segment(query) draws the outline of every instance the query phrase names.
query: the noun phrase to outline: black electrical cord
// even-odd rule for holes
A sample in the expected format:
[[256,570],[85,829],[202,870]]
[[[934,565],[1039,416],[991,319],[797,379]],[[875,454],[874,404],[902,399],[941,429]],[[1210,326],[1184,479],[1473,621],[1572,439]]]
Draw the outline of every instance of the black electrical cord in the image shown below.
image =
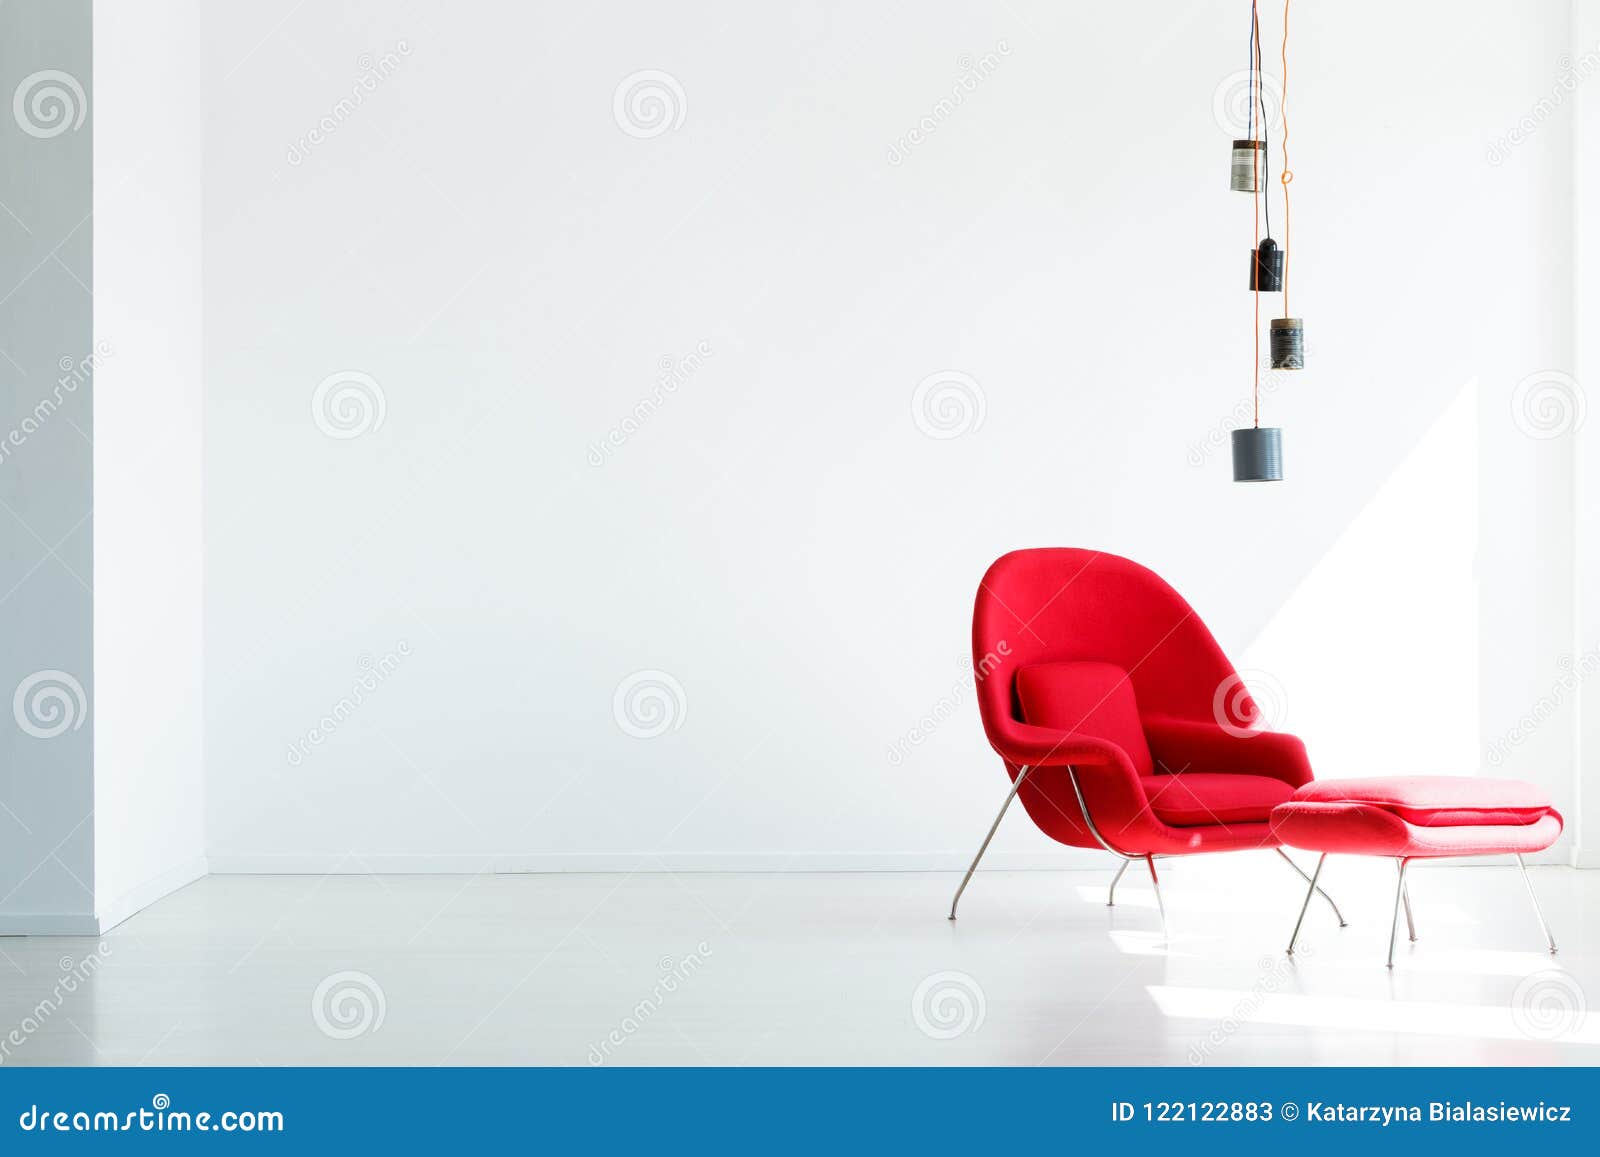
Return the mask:
[[1262,178],[1260,191],[1263,203],[1266,239],[1272,239],[1270,211],[1270,198],[1267,192],[1270,188],[1270,153],[1269,128],[1266,111],[1257,1],[1252,1],[1252,46],[1257,95],[1260,110],[1263,147],[1261,151]]

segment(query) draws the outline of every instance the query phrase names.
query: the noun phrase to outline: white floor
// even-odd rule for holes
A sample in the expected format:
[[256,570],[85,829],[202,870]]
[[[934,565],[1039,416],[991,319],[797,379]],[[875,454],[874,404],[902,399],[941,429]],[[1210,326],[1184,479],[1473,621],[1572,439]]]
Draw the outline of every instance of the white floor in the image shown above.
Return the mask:
[[967,892],[958,924],[944,919],[956,876],[940,874],[209,877],[145,910],[103,938],[0,938],[0,1063],[11,1064],[1206,1064],[1600,1064],[1600,1014],[1588,1017],[1585,990],[1600,992],[1600,873],[1545,867],[1532,874],[1562,952],[1549,957],[1515,868],[1420,866],[1412,875],[1420,942],[1402,950],[1392,975],[1383,966],[1394,874],[1387,862],[1332,859],[1323,879],[1352,922],[1341,932],[1320,901],[1309,911],[1302,949],[1291,965],[1282,954],[1303,886],[1274,855],[1255,853],[1162,864],[1172,941],[1164,942],[1147,877],[1130,869],[1114,909],[1104,905],[1110,871],[981,873]]

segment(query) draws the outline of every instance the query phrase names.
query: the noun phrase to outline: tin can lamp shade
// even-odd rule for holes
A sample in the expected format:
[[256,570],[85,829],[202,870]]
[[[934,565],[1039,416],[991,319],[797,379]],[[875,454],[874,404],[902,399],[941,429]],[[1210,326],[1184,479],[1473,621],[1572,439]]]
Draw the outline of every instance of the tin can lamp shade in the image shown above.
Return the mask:
[[1264,169],[1265,140],[1233,140],[1231,152],[1230,181],[1230,190],[1254,193],[1260,191],[1260,175]]
[[1270,323],[1270,350],[1272,369],[1297,370],[1304,368],[1304,330],[1302,318],[1274,318]]
[[1252,427],[1232,430],[1233,481],[1240,482],[1282,481],[1281,429],[1273,427]]

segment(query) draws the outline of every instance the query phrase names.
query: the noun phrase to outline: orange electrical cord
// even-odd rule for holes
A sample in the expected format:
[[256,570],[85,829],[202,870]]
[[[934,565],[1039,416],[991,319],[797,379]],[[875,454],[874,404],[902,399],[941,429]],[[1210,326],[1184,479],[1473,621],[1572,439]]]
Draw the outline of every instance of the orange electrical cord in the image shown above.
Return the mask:
[[1287,51],[1290,0],[1285,0],[1281,52],[1281,73],[1280,113],[1282,120],[1282,130],[1281,145],[1283,157],[1280,178],[1283,190],[1284,206],[1284,261],[1283,284],[1283,315],[1284,319],[1290,318],[1289,297],[1289,263],[1292,235],[1290,213],[1290,194],[1289,185],[1294,175],[1289,167],[1287,101],[1288,80]]

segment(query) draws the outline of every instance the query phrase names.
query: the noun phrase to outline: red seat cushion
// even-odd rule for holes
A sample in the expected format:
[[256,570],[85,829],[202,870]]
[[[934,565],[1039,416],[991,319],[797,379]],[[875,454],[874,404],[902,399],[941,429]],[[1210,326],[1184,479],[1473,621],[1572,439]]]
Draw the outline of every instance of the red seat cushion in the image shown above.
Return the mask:
[[1295,790],[1283,781],[1270,777],[1239,774],[1187,772],[1178,774],[1145,776],[1142,781],[1151,810],[1159,820],[1173,827],[1189,827],[1268,820],[1274,807],[1288,801]]
[[1364,804],[1392,813],[1412,825],[1430,827],[1525,825],[1536,823],[1551,811],[1551,802],[1544,792],[1530,783],[1515,780],[1446,776],[1408,776],[1318,780],[1301,787],[1294,795],[1296,803],[1341,803]]
[[1081,734],[1111,742],[1122,748],[1138,775],[1151,775],[1154,764],[1140,718],[1132,684],[1125,669],[1105,662],[1065,661],[1026,666],[1017,671],[1015,687],[1025,723]]

